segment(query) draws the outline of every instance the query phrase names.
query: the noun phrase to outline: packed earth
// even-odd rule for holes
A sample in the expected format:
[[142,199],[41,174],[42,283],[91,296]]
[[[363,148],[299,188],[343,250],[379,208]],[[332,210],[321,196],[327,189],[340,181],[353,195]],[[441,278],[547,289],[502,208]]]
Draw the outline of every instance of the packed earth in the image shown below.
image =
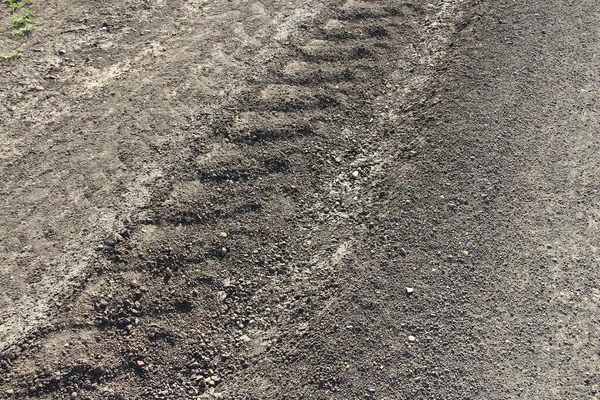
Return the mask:
[[600,399],[600,6],[596,0],[303,0],[259,0],[2,0],[0,8],[0,399]]

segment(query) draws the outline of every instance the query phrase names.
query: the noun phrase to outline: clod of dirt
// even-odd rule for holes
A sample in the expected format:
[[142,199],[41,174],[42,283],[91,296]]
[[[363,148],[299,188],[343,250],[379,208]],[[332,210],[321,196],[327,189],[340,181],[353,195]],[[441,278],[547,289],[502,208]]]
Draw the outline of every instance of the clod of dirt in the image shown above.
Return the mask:
[[114,247],[115,245],[123,240],[123,238],[120,234],[116,233],[110,233],[104,240],[104,245],[110,247]]

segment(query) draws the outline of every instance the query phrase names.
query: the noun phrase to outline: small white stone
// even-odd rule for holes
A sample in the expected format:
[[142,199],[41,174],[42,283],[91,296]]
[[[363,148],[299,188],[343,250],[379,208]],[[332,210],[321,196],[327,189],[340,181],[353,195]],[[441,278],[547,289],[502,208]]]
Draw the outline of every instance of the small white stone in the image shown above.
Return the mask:
[[359,171],[353,171],[351,175],[353,179],[357,179],[359,176]]
[[410,342],[414,342],[416,341],[416,337],[415,337],[411,335],[409,336],[408,337],[408,341]]

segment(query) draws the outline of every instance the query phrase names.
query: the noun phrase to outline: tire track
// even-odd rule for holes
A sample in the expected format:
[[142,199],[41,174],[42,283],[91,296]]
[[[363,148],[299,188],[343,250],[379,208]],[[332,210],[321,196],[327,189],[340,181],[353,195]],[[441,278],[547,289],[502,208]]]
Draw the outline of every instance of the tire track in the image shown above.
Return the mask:
[[[324,365],[292,379],[267,366],[286,365],[285,372],[300,366],[297,341],[318,342],[318,331],[337,327],[310,327],[314,317],[327,312],[344,283],[336,277],[359,241],[370,231],[370,199],[385,195],[378,186],[387,157],[395,157],[398,140],[412,146],[396,121],[424,104],[422,93],[436,67],[432,57],[442,58],[445,41],[454,28],[453,17],[444,16],[442,3],[432,1],[422,5],[384,0],[371,2],[349,1],[324,10],[315,26],[299,24],[297,35],[290,35],[286,50],[269,61],[264,70],[236,89],[234,100],[219,109],[190,116],[185,162],[165,172],[170,183],[157,192],[143,219],[134,222],[123,239],[102,250],[111,262],[74,302],[82,318],[90,321],[84,328],[65,317],[54,332],[69,331],[102,338],[85,349],[85,354],[104,353],[104,372],[97,381],[118,391],[128,387],[129,398],[186,398],[223,389],[233,398],[253,397],[282,398],[288,390],[311,397],[328,396],[349,385],[345,377]],[[44,374],[38,394],[63,390]],[[430,27],[441,20],[448,24],[441,31]],[[97,362],[88,362],[83,371],[96,366]],[[71,381],[85,380],[83,373]]]

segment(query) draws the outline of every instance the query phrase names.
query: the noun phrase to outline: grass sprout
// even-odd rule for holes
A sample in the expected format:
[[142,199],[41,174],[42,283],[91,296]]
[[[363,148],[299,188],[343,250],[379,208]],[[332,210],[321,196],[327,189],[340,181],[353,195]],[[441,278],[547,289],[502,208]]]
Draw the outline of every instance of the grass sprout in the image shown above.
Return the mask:
[[34,18],[35,14],[33,10],[29,10],[24,13],[18,16],[14,17],[12,21],[11,22],[11,27],[14,28],[18,28],[22,26],[26,26],[28,24],[34,24]]
[[18,50],[14,50],[12,54],[8,55],[0,55],[0,61],[6,61],[20,58],[21,56],[21,52]]

